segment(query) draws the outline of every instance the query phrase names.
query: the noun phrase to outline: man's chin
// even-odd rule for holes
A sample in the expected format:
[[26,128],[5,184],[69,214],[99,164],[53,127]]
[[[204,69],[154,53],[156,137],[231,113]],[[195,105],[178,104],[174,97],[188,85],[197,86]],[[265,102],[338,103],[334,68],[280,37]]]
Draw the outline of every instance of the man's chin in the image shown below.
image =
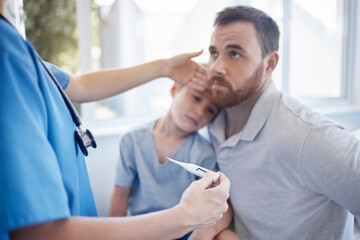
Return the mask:
[[226,108],[232,105],[233,103],[233,102],[228,96],[220,95],[215,95],[213,99],[212,100],[213,103],[219,108]]

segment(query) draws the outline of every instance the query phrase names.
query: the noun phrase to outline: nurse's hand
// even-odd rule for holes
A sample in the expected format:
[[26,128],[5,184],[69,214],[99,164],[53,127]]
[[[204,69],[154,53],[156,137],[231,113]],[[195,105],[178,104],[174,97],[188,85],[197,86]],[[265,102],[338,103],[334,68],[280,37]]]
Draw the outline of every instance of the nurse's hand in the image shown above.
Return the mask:
[[212,175],[209,171],[201,180],[195,181],[185,190],[179,203],[178,207],[181,208],[184,214],[184,222],[189,228],[194,229],[208,227],[214,225],[218,220],[222,218],[224,212],[226,212],[228,208],[227,200],[229,197],[230,181],[223,173],[219,172],[220,176],[219,180],[220,184],[218,186],[211,188],[208,187],[212,185]]
[[198,51],[200,52],[188,53],[178,55],[166,60],[164,71],[165,72],[164,76],[166,76],[181,84],[186,84],[190,87],[194,89],[199,91],[203,91],[208,88],[207,75],[207,71],[205,67],[193,61],[191,59],[200,55],[201,55],[202,51]]

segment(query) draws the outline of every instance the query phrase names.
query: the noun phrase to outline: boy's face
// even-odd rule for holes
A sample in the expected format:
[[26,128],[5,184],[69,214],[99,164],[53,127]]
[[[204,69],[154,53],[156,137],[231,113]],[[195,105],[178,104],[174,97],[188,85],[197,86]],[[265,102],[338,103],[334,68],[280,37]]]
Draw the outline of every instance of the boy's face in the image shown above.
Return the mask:
[[204,126],[209,123],[218,112],[218,108],[214,105],[201,93],[186,86],[182,86],[180,89],[176,83],[172,90],[173,98],[173,102],[170,111],[172,117],[178,127],[187,132],[192,132],[196,131]]

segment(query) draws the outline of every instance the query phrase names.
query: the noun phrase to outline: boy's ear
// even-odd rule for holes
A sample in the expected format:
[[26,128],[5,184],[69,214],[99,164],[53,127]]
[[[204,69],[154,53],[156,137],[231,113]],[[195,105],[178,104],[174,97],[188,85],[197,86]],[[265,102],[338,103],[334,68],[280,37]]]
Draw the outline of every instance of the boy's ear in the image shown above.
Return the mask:
[[171,95],[174,97],[174,96],[176,92],[178,87],[178,83],[176,82],[175,82],[172,87],[170,93],[171,91]]

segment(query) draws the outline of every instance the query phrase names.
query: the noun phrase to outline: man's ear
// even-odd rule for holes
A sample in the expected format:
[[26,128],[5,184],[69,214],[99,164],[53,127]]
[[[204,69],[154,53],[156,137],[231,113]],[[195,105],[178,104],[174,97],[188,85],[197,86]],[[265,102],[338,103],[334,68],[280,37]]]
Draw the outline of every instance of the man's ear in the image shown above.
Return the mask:
[[278,53],[276,52],[278,51],[273,51],[269,53],[266,57],[267,61],[266,59],[267,64],[266,69],[266,74],[271,74],[275,69],[278,63],[279,57]]
[[179,83],[175,82],[172,87],[170,92],[172,96],[173,98],[178,88],[178,84]]

